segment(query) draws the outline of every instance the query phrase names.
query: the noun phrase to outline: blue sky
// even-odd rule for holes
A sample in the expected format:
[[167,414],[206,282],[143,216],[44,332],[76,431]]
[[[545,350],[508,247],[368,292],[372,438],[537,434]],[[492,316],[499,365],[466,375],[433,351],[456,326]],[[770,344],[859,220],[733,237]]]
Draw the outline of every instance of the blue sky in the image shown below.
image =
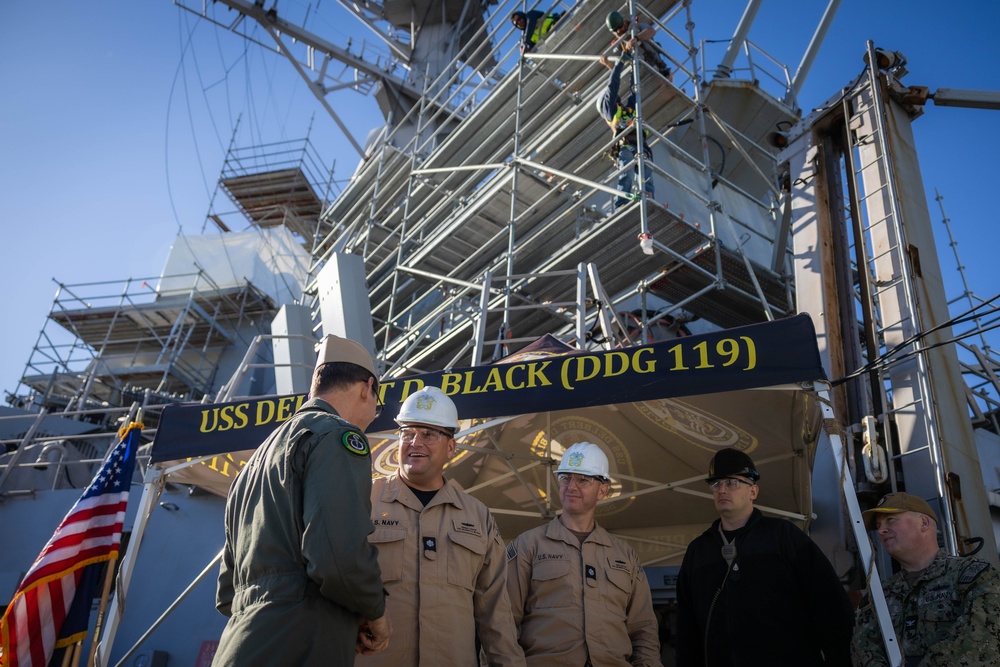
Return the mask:
[[[288,63],[176,7],[168,0],[20,3],[6,1],[0,27],[0,193],[0,265],[5,281],[0,300],[6,323],[0,350],[0,388],[13,391],[50,308],[58,282],[69,284],[158,276],[177,231],[200,234],[235,119],[242,114],[239,144],[302,138],[312,120],[314,144],[328,162],[335,157],[337,178],[348,178],[357,160]],[[908,1],[844,0],[800,97],[803,108],[817,106],[861,73],[865,39],[907,55],[910,85],[1000,90],[996,31],[1000,26],[1000,3]],[[949,298],[960,295],[962,288],[932,191],[941,190],[972,290],[986,298],[1000,292],[996,269],[1000,232],[996,210],[989,199],[998,183],[993,159],[1000,154],[1000,112],[929,107],[914,126]],[[826,3],[764,0],[750,39],[795,69]],[[743,10],[743,2],[694,0],[695,33],[707,39],[729,38]],[[377,113],[369,99],[338,97],[338,109],[362,139]],[[313,27],[338,45],[367,36],[363,27],[347,18],[342,23]]]

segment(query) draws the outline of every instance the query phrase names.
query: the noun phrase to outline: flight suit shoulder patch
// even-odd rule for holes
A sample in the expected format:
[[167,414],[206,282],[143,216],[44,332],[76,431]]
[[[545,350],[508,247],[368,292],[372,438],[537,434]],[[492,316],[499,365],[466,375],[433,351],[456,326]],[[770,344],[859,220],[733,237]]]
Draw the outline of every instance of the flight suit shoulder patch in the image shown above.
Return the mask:
[[348,430],[343,433],[341,438],[344,448],[353,455],[362,456],[367,456],[370,452],[369,444],[364,435],[357,431],[353,430]]

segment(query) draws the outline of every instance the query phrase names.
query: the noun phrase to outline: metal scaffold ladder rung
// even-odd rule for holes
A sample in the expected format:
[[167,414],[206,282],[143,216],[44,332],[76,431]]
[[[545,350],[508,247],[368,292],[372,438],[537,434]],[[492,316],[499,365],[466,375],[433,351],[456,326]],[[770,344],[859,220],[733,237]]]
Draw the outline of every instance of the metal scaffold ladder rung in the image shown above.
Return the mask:
[[909,408],[924,404],[925,402],[923,398],[916,398],[914,400],[898,406],[894,406],[885,412],[888,414],[896,414],[901,412]]
[[871,232],[876,228],[880,226],[891,222],[893,218],[891,213],[887,213],[886,215],[870,223],[864,227],[865,232]]
[[876,261],[885,257],[893,255],[898,252],[898,245],[890,245],[881,253],[877,255],[872,256],[869,260],[869,264],[874,265]]
[[[866,203],[868,199],[872,198],[876,195],[881,195],[884,190],[886,189],[887,185],[883,183],[883,184],[879,186],[861,198],[861,203]],[[860,174],[868,168],[866,168],[856,173]],[[891,217],[890,213],[887,217]],[[873,224],[878,224],[877,222]]]

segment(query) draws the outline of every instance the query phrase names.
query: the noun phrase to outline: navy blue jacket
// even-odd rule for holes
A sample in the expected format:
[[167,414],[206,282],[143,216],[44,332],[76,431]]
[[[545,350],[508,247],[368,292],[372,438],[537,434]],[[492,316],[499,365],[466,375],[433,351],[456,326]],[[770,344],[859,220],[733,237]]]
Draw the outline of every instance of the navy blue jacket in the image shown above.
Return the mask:
[[718,520],[687,547],[678,579],[677,666],[681,667],[788,667],[850,666],[850,643],[853,626],[852,606],[830,562],[806,534],[786,519],[765,517],[755,508],[747,524],[736,532],[737,555],[727,578],[727,564],[721,553],[723,543]]

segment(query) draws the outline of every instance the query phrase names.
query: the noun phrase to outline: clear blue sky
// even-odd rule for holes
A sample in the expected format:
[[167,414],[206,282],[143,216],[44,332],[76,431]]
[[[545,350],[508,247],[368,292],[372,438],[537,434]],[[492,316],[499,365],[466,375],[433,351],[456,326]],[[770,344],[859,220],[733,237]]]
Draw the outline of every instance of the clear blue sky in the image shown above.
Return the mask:
[[[337,136],[332,123],[284,60],[262,54],[260,49],[175,7],[169,0],[98,0],[86,3],[58,0],[43,3],[5,2],[0,31],[0,182],[0,265],[4,279],[0,308],[6,320],[0,348],[0,389],[13,390],[50,308],[57,281],[69,284],[158,275],[177,232],[200,233],[235,120],[242,113],[240,144],[302,138],[314,113],[314,141],[328,162],[336,158],[336,176],[346,179],[356,165],[356,156]],[[1000,25],[1000,3],[844,0],[801,96],[803,108],[820,104],[860,74],[866,38],[908,56],[910,85],[1000,90],[996,33]],[[973,290],[983,297],[1000,292],[997,270],[1000,229],[991,197],[998,186],[994,158],[1000,154],[1000,112],[929,107],[915,128],[928,197],[936,186],[942,192]],[[765,0],[750,38],[795,69],[826,3],[797,0]],[[705,39],[729,38],[745,6],[742,2],[694,0],[696,32]],[[377,114],[370,99],[338,97],[338,107],[361,139]],[[935,201],[931,203],[949,297],[962,291]],[[312,26],[339,46],[366,36],[363,26],[346,18],[341,24]]]

